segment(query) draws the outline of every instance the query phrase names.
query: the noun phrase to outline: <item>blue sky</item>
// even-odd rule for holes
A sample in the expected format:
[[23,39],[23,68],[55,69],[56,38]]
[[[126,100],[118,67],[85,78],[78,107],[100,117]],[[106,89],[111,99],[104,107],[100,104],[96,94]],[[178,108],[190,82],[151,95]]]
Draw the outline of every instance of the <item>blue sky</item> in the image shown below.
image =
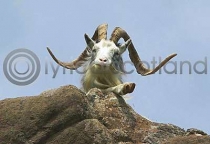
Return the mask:
[[[159,57],[163,58],[172,53],[179,54],[172,61],[177,63],[176,69],[177,74],[168,74],[163,69],[161,74],[157,73],[151,76],[143,77],[134,72],[125,76],[124,80],[128,82],[136,82],[136,90],[131,95],[132,99],[127,102],[140,114],[155,122],[164,123],[171,123],[179,126],[185,129],[194,127],[195,128],[201,129],[210,134],[210,115],[208,114],[210,109],[210,91],[209,87],[210,83],[209,73],[210,43],[210,1],[206,0],[197,1],[195,0],[162,0],[158,1],[154,0],[149,1],[143,0],[136,1],[114,0],[103,1],[97,0],[85,1],[79,0],[75,1],[61,0],[63,1],[49,0],[38,0],[34,1],[18,0],[0,1],[0,67],[2,70],[0,72],[0,99],[37,95],[46,90],[70,84],[81,87],[80,83],[81,75],[75,72],[71,73],[67,70],[65,75],[60,66],[57,74],[53,79],[53,71],[49,62],[52,62],[55,68],[57,65],[53,61],[46,50],[46,46],[49,46],[57,57],[64,61],[70,61],[77,57],[85,48],[84,33],[92,35],[98,25],[104,23],[109,23],[108,35],[110,35],[115,26],[119,26],[126,30],[129,34],[141,58],[149,63],[155,58],[158,62]],[[13,50],[19,48],[26,48],[34,52],[38,57],[41,63],[41,70],[38,78],[32,84],[25,86],[16,86],[6,79],[3,70],[3,62],[7,55]],[[204,69],[204,65],[196,62],[200,62],[206,59],[207,74],[198,74],[194,69],[201,71]],[[188,61],[191,65],[191,74],[189,74],[189,69],[186,65],[182,67],[183,73],[180,75],[181,62]],[[173,64],[168,64],[165,70],[173,71],[175,67]],[[124,60],[129,62],[128,51],[124,55]],[[19,70],[24,70],[24,63],[19,63]],[[131,70],[135,68],[127,64],[127,70]],[[48,66],[48,75],[45,71]]]

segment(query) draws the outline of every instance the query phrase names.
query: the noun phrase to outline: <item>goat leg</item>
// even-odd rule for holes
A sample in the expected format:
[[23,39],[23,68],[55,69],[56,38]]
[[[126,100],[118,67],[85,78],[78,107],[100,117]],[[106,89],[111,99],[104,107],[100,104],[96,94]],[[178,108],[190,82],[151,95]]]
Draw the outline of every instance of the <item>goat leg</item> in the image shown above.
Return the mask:
[[122,83],[124,84],[120,84],[116,86],[105,89],[106,92],[113,92],[119,95],[125,95],[129,93],[132,93],[135,87],[135,83]]
[[109,87],[110,86],[105,84],[98,82],[100,81],[95,80],[94,82],[94,86],[101,89],[105,89]]

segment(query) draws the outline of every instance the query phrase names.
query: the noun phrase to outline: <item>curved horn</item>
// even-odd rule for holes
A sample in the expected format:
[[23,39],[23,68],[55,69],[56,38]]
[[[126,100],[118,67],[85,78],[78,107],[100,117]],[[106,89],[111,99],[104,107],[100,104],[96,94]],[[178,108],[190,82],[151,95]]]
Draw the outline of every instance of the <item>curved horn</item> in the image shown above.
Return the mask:
[[47,49],[49,53],[56,63],[65,68],[69,69],[74,70],[81,66],[82,66],[82,64],[87,60],[85,59],[89,56],[88,53],[89,53],[88,50],[89,52],[88,48],[85,49],[79,57],[71,62],[63,62],[57,59],[49,48],[48,46]]
[[[87,46],[85,50],[81,53],[79,57],[71,62],[63,62],[57,59],[49,48],[47,46],[47,49],[49,53],[56,63],[68,69],[74,70],[83,65],[86,60],[87,62],[87,58],[89,57],[90,52],[90,48]],[[95,31],[94,35],[93,35],[92,39],[96,41],[96,40],[107,39],[107,29],[108,25],[106,24],[103,24],[99,25]]]
[[95,31],[94,35],[93,35],[92,39],[96,41],[96,40],[100,40],[99,41],[103,39],[107,39],[107,31],[108,25],[106,24],[102,24],[100,25],[99,25]]
[[[131,43],[128,47],[129,55],[129,56],[135,67],[137,71],[137,73],[138,73],[144,76],[148,75],[153,74],[156,72],[171,59],[177,55],[178,54],[172,54],[170,55],[166,58],[156,67],[152,70],[146,68],[145,66],[141,60],[132,42]],[[126,41],[131,38],[130,37],[128,34],[126,34],[128,33],[119,27],[116,27],[113,32],[110,39],[111,40],[116,44],[118,43],[116,42],[118,42],[120,38],[123,38],[125,42]]]

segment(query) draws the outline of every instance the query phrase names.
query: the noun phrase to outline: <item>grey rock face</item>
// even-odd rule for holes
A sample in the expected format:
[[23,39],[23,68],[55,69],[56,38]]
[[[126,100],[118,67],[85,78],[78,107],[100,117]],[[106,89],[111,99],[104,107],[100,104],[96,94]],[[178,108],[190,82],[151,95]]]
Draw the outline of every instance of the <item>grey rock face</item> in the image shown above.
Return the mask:
[[[20,144],[24,143],[29,144],[77,144],[82,144],[86,143],[91,144],[95,143],[96,144],[131,144],[142,143],[147,144],[178,143],[185,142],[194,144],[195,142],[204,144],[210,141],[210,137],[203,132],[195,129],[193,129],[186,131],[178,127],[171,124],[164,124],[154,123],[146,119],[138,114],[125,102],[123,98],[112,93],[103,94],[99,89],[92,89],[87,95],[75,87],[70,85],[68,86],[64,86],[57,89],[44,92],[38,96],[24,97],[11,99],[7,99],[0,101],[0,144]],[[196,132],[200,134],[200,135],[193,134]]]

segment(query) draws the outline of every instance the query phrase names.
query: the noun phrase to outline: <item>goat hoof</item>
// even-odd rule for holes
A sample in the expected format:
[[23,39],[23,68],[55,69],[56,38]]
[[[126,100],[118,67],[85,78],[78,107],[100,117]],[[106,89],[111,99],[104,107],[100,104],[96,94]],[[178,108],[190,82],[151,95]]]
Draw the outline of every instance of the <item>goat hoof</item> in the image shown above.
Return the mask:
[[128,83],[130,84],[125,84],[123,91],[124,94],[131,93],[132,93],[135,87],[135,83]]

